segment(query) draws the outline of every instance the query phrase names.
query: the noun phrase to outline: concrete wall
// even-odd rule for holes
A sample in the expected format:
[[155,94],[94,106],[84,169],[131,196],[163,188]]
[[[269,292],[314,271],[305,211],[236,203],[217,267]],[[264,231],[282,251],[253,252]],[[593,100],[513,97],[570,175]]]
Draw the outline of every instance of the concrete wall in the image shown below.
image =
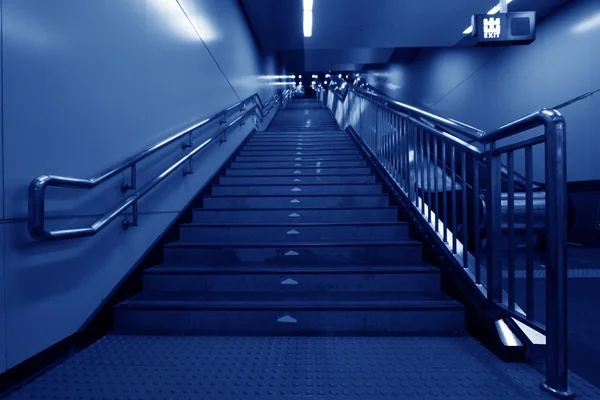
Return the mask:
[[[429,49],[422,52],[414,63],[406,65],[391,65],[384,71],[371,72],[368,76],[368,81],[398,100],[424,108],[440,115],[456,119],[485,130],[489,130],[516,119],[543,107],[552,107],[587,92],[600,88],[600,2],[593,0],[575,0],[559,10],[538,25],[537,40],[529,46],[518,46],[507,48],[457,48]],[[597,139],[598,131],[597,115],[600,108],[600,93],[587,99],[561,110],[567,121],[568,145],[568,180],[573,181],[600,179],[600,164],[597,160],[600,153],[600,143]],[[536,179],[543,180],[543,172],[537,167],[534,173]],[[536,163],[540,160],[536,153]]]
[[[237,0],[137,0],[133,1],[29,0],[2,0],[2,122],[0,164],[3,187],[0,193],[0,245],[2,249],[0,260],[0,372],[14,366],[77,331],[115,286],[119,282],[251,129],[251,124],[232,132],[227,143],[214,145],[195,159],[194,174],[185,178],[179,171],[140,203],[140,227],[122,231],[119,219],[95,237],[50,243],[35,243],[27,234],[27,187],[30,181],[41,174],[92,177],[182,128],[199,121],[257,92],[265,103],[276,91],[259,76],[278,74],[275,59],[260,54]],[[124,198],[119,188],[127,173],[92,191],[51,189],[47,192],[48,228],[85,226]],[[140,165],[139,186],[182,156],[181,147],[175,146]],[[197,134],[204,137],[212,133],[208,131]]]

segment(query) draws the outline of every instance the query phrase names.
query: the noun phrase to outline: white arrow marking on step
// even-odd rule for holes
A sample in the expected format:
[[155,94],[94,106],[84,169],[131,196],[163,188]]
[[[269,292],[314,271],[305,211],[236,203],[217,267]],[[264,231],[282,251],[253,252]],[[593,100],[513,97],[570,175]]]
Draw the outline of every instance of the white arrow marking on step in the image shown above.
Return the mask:
[[296,150],[302,150],[302,147],[297,147]]
[[295,204],[299,203],[301,202],[297,199],[294,199],[290,201],[290,203]]
[[297,163],[293,166],[297,167],[301,167],[303,165],[301,163]]
[[283,255],[286,256],[298,256],[299,254],[298,252],[291,250],[287,252]]
[[282,323],[294,323],[294,324],[298,322],[295,318],[291,316],[286,314],[287,315],[282,316],[277,319],[277,322]]
[[292,213],[287,216],[293,218],[297,217],[300,217],[300,215],[296,213]]
[[301,189],[296,187],[290,190],[293,192],[301,192]]
[[302,152],[297,152],[296,155],[302,155]]
[[292,181],[294,182],[302,182],[302,180],[297,178]]
[[297,157],[296,156],[295,161],[299,161],[302,160],[302,157]]
[[300,232],[294,229],[293,229],[289,231],[288,230],[287,235],[296,235],[300,234]]
[[283,285],[298,285],[298,281],[292,278],[287,278],[280,283]]
[[298,170],[294,171],[294,174],[301,174],[302,172]]

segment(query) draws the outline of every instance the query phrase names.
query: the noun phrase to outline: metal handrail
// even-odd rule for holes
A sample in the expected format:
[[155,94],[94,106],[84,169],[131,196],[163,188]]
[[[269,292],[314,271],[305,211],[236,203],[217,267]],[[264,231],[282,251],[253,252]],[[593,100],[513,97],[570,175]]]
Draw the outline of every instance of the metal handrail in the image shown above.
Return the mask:
[[[541,387],[560,397],[569,397],[567,359],[566,255],[567,241],[566,139],[565,120],[557,110],[542,109],[489,132],[476,131],[462,123],[437,116],[350,85],[347,94],[340,94],[334,85],[326,103],[334,109],[336,99],[342,103],[339,123],[351,128],[378,161],[396,187],[403,192],[414,211],[418,221],[439,246],[471,281],[471,288],[485,306],[518,333],[520,329],[512,318],[546,335],[546,380]],[[546,325],[535,319],[533,289],[534,269],[532,244],[538,209],[542,212],[546,242]],[[527,242],[525,264],[527,278],[525,311],[516,304],[515,285],[516,246],[515,231],[522,228]],[[546,175],[545,193],[534,194],[533,169],[533,146],[544,143]],[[516,151],[525,151],[525,191],[518,193],[515,189],[517,184],[514,157]],[[468,229],[479,229],[482,211],[488,222],[485,227],[487,238],[487,264],[482,259],[482,238],[475,234],[471,251]],[[545,134],[500,147],[497,142],[540,126],[545,128]],[[474,134],[485,149],[481,150],[445,131],[450,127],[464,135]],[[473,186],[456,189],[457,176],[466,182],[468,161],[472,162]],[[508,293],[503,292],[503,259],[505,253],[508,257]],[[508,193],[502,193],[502,156],[507,158],[506,176]],[[442,187],[438,185],[438,166],[442,158]],[[508,249],[504,249],[501,236],[506,231],[508,236]],[[479,177],[482,163],[488,167],[482,174],[482,186]],[[526,333],[516,334],[524,340],[531,340]],[[482,198],[486,198],[481,211],[478,207]],[[544,201],[543,209],[537,206],[539,199]],[[467,217],[469,204],[472,214]],[[520,215],[516,213],[518,203]]]
[[[237,124],[242,125],[247,117],[253,114],[257,115],[261,121],[264,116],[265,108],[270,109],[276,105],[279,98],[285,96],[285,91],[281,96],[277,94],[264,106],[257,93],[198,123],[192,125],[170,136],[96,177],[88,179],[48,175],[43,175],[36,178],[29,184],[29,204],[28,229],[31,236],[37,240],[53,240],[88,236],[92,236],[96,234],[131,206],[133,210],[133,221],[124,221],[122,227],[126,229],[131,226],[137,226],[137,202],[147,193],[187,161],[191,161],[192,157]],[[182,145],[183,149],[192,147],[192,136],[193,132],[213,122],[219,121],[221,125],[227,122],[221,118],[238,109],[242,110],[241,114],[224,127],[219,129],[217,133],[192,150],[139,190],[106,213],[89,227],[48,231],[45,227],[45,189],[50,186],[56,187],[92,189],[127,169],[131,169],[131,182],[122,184],[121,188],[123,193],[136,189],[137,164],[151,155],[182,138],[188,136],[188,141]],[[247,103],[254,103],[250,108],[246,109]],[[186,175],[192,172],[190,167],[190,171],[183,171]]]
[[[439,116],[409,105],[399,102],[369,86],[368,84],[363,83],[361,88],[353,84],[349,84],[349,89],[353,89],[379,102],[396,108],[408,115],[412,112],[420,118],[421,122],[429,124],[431,128],[439,127],[447,129],[453,133],[457,133],[470,138],[466,143],[469,144],[477,143],[484,144],[489,141],[484,137],[486,135],[485,131],[451,118],[447,118]],[[515,182],[523,188],[525,184],[525,178],[517,172],[513,172]],[[341,88],[336,87],[335,93],[343,102],[348,90],[341,93]],[[534,190],[540,190],[544,188],[544,183],[534,181]],[[506,166],[501,166],[501,175],[506,176],[507,170]]]

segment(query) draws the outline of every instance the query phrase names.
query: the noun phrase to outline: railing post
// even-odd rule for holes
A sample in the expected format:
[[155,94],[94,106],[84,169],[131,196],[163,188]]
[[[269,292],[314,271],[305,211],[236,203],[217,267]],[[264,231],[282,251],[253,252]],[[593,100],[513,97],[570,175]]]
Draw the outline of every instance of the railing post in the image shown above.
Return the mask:
[[546,250],[547,254],[546,267],[546,323],[547,329],[546,336],[546,381],[541,385],[543,389],[560,398],[572,398],[575,394],[568,388],[567,343],[567,266],[566,262],[567,244],[567,218],[566,135],[565,120],[554,110],[553,118],[549,118],[545,124],[546,132],[545,154],[546,200]]

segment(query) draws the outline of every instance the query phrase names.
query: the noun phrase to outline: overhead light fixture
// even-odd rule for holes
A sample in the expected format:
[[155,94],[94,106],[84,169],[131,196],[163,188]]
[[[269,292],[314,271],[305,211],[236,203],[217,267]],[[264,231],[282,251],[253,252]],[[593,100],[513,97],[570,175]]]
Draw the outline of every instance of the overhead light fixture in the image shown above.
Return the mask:
[[[489,15],[493,15],[499,13],[501,9],[501,4],[499,3],[490,10],[487,14]],[[471,34],[473,31],[473,26],[470,26],[462,32],[465,35]],[[506,5],[510,4],[513,0],[506,0]]]
[[303,27],[304,37],[312,37],[312,31],[313,17],[312,13],[313,7],[313,0],[303,0],[303,8],[304,12]]
[[297,78],[302,79],[302,75],[298,75],[300,76]]
[[575,33],[581,33],[600,28],[600,13],[596,13],[598,14],[593,15],[589,18],[579,23],[574,27],[572,31]]

